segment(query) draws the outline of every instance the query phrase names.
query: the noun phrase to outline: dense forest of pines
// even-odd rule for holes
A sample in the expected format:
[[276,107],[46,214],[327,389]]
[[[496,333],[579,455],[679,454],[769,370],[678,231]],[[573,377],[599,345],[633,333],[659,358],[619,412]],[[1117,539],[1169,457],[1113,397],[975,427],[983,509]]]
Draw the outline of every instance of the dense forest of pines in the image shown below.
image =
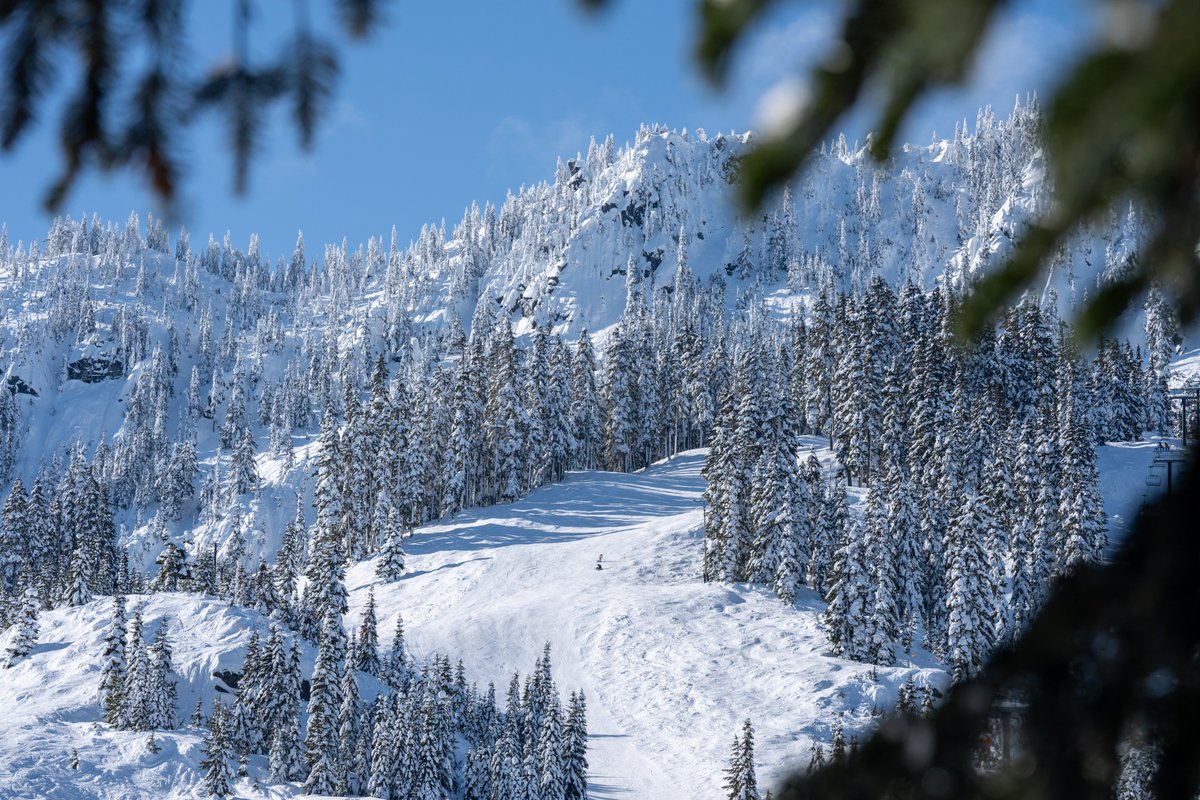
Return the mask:
[[[1029,298],[1011,310],[997,327],[971,346],[959,345],[951,332],[954,297],[939,290],[924,295],[909,283],[898,296],[880,279],[861,298],[820,294],[807,321],[784,327],[750,323],[733,351],[727,389],[719,398],[707,467],[706,577],[769,584],[784,600],[793,600],[800,584],[814,589],[827,600],[826,622],[835,653],[881,664],[894,663],[897,643],[907,650],[922,643],[961,674],[971,674],[997,644],[1016,636],[1035,613],[1053,578],[1103,554],[1107,526],[1097,486],[1096,444],[1138,439],[1145,430],[1166,431],[1166,385],[1161,351],[1147,361],[1127,342],[1104,341],[1090,364],[1081,357],[1065,325]],[[1161,348],[1171,335],[1160,297],[1152,293],[1147,308],[1147,340]],[[827,436],[837,457],[835,467],[825,469],[804,452],[803,434]],[[847,513],[846,481],[868,487],[862,514]]]

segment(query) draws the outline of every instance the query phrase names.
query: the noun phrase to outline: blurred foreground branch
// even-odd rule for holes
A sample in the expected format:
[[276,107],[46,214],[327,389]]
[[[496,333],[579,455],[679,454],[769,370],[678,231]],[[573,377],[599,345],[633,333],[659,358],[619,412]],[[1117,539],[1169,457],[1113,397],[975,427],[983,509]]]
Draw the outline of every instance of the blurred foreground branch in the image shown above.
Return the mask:
[[[1047,211],[1023,236],[1008,262],[976,284],[960,318],[964,333],[977,333],[1005,303],[1032,283],[1061,244],[1084,222],[1102,219],[1117,201],[1136,200],[1152,222],[1152,233],[1143,244],[1132,273],[1104,287],[1077,321],[1084,337],[1099,334],[1153,282],[1171,293],[1182,321],[1187,324],[1200,314],[1200,265],[1196,253],[1200,234],[1200,51],[1200,4],[1190,0],[1168,0],[1158,3],[1124,0],[1097,5],[1107,17],[1102,38],[1084,55],[1049,102],[1044,132],[1054,198]],[[867,88],[882,88],[884,97],[869,146],[876,159],[888,158],[898,129],[919,100],[934,89],[959,84],[965,79],[988,31],[1005,4],[1000,0],[851,0],[824,57],[808,78],[809,92],[800,112],[779,132],[761,138],[743,163],[739,192],[746,208],[752,210],[801,170],[810,155],[846,113],[859,106]],[[701,31],[697,52],[703,72],[718,83],[724,78],[737,46],[780,0],[700,0]]]
[[[239,194],[246,190],[249,167],[271,106],[289,98],[301,146],[310,149],[318,122],[328,111],[338,71],[338,50],[312,31],[307,0],[293,0],[293,30],[278,53],[264,57],[252,50],[250,36],[257,4],[252,0],[203,3],[203,12],[231,10],[234,16],[232,53],[205,68],[189,56],[188,0],[0,0],[0,149],[11,153],[47,110],[64,64],[69,65],[76,90],[63,101],[57,131],[61,154],[61,172],[44,197],[47,209],[58,209],[81,174],[90,169],[126,168],[143,173],[151,191],[169,205],[176,196],[183,170],[178,150],[184,132],[196,123],[197,112],[211,108],[226,117],[234,166],[234,187]],[[378,25],[384,0],[330,0],[345,33],[354,38],[365,36]]]

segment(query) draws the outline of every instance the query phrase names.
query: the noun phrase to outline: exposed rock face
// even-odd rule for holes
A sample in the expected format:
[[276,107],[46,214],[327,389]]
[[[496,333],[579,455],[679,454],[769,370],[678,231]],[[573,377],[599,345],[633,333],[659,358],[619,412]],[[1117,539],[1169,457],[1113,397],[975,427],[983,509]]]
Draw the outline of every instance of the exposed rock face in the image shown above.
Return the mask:
[[118,379],[124,376],[124,366],[121,359],[104,357],[83,357],[67,364],[67,379],[72,380],[80,380],[87,383],[96,383],[109,379]]
[[[238,685],[242,677],[242,673],[226,670],[214,671],[213,676],[216,680],[213,685],[214,690],[223,694],[236,694]],[[307,702],[310,696],[311,685],[309,679],[301,679],[300,694],[302,700]]]
[[35,397],[40,395],[38,392],[17,375],[9,375],[7,381],[7,385],[10,391],[14,394],[27,394]]

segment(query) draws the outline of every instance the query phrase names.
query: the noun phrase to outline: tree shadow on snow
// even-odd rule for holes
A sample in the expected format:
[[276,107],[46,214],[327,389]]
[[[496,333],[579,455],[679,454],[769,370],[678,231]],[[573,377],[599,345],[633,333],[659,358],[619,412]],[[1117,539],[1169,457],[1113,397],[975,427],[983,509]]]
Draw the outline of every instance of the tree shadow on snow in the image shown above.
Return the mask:
[[55,651],[65,649],[70,646],[70,642],[53,642],[51,643],[38,643],[33,645],[28,655],[31,656]]
[[417,554],[449,550],[469,550],[530,543],[550,543],[576,540],[644,523],[648,518],[672,516],[700,508],[698,494],[705,485],[698,472],[703,463],[702,454],[688,453],[636,473],[571,472],[563,482],[538,489],[517,502],[470,509],[453,518],[435,522],[417,530],[406,544],[407,551]]
[[589,779],[587,788],[589,796],[595,798],[604,798],[630,794],[632,790],[611,784],[599,783]]
[[452,563],[447,563],[431,569],[425,570],[419,570],[406,572],[399,580],[403,580],[430,574],[449,569],[460,567],[468,563],[491,560],[490,558],[482,556],[475,557]]

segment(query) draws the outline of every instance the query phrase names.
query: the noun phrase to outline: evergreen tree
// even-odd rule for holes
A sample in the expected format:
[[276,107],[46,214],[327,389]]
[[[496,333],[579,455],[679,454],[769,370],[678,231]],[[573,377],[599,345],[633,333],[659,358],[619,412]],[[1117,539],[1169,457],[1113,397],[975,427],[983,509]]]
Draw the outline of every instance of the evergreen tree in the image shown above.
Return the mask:
[[233,449],[230,468],[231,472],[231,483],[236,494],[240,495],[255,490],[258,485],[258,474],[255,457],[255,444],[253,434],[249,427],[244,427],[239,433]]
[[1036,595],[1029,606],[1032,610],[1040,607],[1042,599],[1047,595],[1052,578],[1059,573],[1059,558],[1062,529],[1060,518],[1061,451],[1059,447],[1057,427],[1054,423],[1050,407],[1047,403],[1038,411],[1037,428],[1038,441],[1037,458],[1040,467],[1037,488],[1032,539],[1032,552],[1029,563]]
[[179,591],[181,582],[191,577],[185,553],[180,547],[173,542],[168,542],[161,553],[156,559],[159,569],[151,585],[154,590],[170,592]]
[[325,613],[317,656],[312,674],[305,745],[309,768],[309,773],[304,786],[306,792],[313,794],[332,794],[337,790],[344,764],[338,747],[337,718],[342,702],[340,687],[345,653],[345,635],[341,625],[340,613],[330,606]]
[[588,737],[586,718],[586,700],[582,692],[571,694],[564,734],[564,748],[565,754],[563,796],[564,800],[588,800],[587,782],[588,763],[586,758]]
[[1145,388],[1146,428],[1164,434],[1169,430],[1168,378],[1169,364],[1175,348],[1174,340],[1175,336],[1174,323],[1160,289],[1154,285],[1148,293],[1145,305],[1145,327],[1148,361],[1144,382]]
[[810,749],[810,760],[807,772],[812,773],[824,767],[826,763],[823,746],[819,743],[814,742]]
[[[836,483],[827,490],[813,495],[820,500],[810,539],[810,550],[805,578],[806,583],[824,597],[832,586],[832,575],[835,552],[845,533],[848,516],[844,491]],[[820,487],[819,467],[812,463],[816,458],[810,458],[809,474],[817,477],[809,484]]]
[[397,580],[404,575],[406,558],[403,543],[405,532],[400,522],[399,515],[394,507],[387,510],[386,522],[382,532],[384,543],[376,567],[376,578],[389,582]]
[[764,450],[755,466],[751,478],[751,504],[749,517],[753,532],[747,567],[747,578],[753,582],[770,583],[781,565],[781,553],[783,542],[791,537],[790,524],[787,511],[778,505],[784,500],[782,496],[787,486],[784,476],[779,469],[779,459]]
[[528,787],[523,783],[521,773],[521,745],[517,726],[511,719],[505,726],[494,751],[491,766],[492,797],[528,797]]
[[274,569],[275,588],[276,594],[289,608],[293,608],[296,593],[297,581],[304,559],[306,532],[303,506],[301,497],[297,494],[295,517],[284,528],[281,547],[277,557]]
[[1116,800],[1152,800],[1155,796],[1153,783],[1158,769],[1158,763],[1161,757],[1160,748],[1154,740],[1141,731],[1128,738],[1122,745],[1120,755],[1120,774],[1116,784]]
[[172,653],[169,641],[169,621],[164,617],[152,643],[148,650],[151,681],[147,692],[148,712],[148,724],[150,728],[168,730],[176,728],[177,718],[177,708],[176,704],[177,692],[172,663]]
[[1013,640],[1024,631],[1035,614],[1038,592],[1035,583],[1034,531],[1035,527],[1034,513],[1038,506],[1038,485],[1041,479],[1041,466],[1038,458],[1036,436],[1031,423],[1027,422],[1019,428],[1013,476],[1013,491],[1016,511],[1011,520],[1012,527],[1009,538],[1010,550],[1009,560],[1012,566],[1010,607],[1011,617],[1008,639]]
[[724,786],[728,800],[760,800],[753,760],[753,728],[748,718],[743,724],[743,733],[740,739],[735,736],[732,751],[730,766],[725,772],[726,777]]
[[118,727],[138,731],[150,730],[150,693],[152,682],[152,673],[149,658],[143,636],[143,622],[142,613],[139,608],[134,613],[129,627],[126,654],[127,663],[121,695],[122,703]]
[[706,503],[705,528],[704,580],[736,580],[734,575],[727,575],[726,552],[728,548],[728,537],[732,534],[740,536],[740,506],[736,503],[741,492],[742,465],[733,441],[734,427],[731,398],[722,397],[722,404],[715,423],[709,451],[701,474],[707,481],[704,497]]
[[635,321],[626,315],[618,325],[611,337],[606,355],[603,391],[603,404],[606,410],[604,439],[606,461],[609,467],[618,471],[629,472],[634,469],[638,439],[638,416],[641,406],[638,377]]
[[306,777],[306,766],[303,747],[300,738],[299,715],[301,682],[298,649],[293,639],[286,668],[280,686],[280,707],[271,739],[269,753],[269,769],[273,778],[282,781],[296,781]]
[[868,491],[865,515],[863,548],[870,564],[871,588],[868,635],[870,639],[868,660],[875,664],[890,665],[895,661],[894,643],[899,637],[899,614],[896,598],[901,578],[897,570],[896,539],[889,527],[880,487],[881,481],[874,481]]
[[841,545],[835,553],[831,577],[831,587],[826,597],[827,607],[822,618],[834,654],[861,661],[868,660],[872,654],[872,640],[870,624],[871,607],[875,594],[864,544],[864,534],[861,523],[854,521],[847,530]]
[[64,600],[68,606],[77,607],[85,605],[93,599],[91,592],[87,584],[82,552],[77,548],[72,551],[68,576],[68,585],[65,593]]
[[339,442],[332,415],[327,412],[322,423],[315,498],[317,520],[310,548],[307,571],[309,582],[305,594],[305,602],[311,624],[326,618],[331,611],[339,616],[347,611],[347,593],[343,583],[346,564],[346,530],[343,511],[343,499]]
[[355,761],[360,735],[361,710],[357,682],[357,670],[350,664],[343,670],[340,691],[342,702],[337,715],[337,745],[341,755],[341,761],[338,781],[340,794],[349,795],[358,793],[360,779],[365,783],[368,776]]
[[834,412],[832,389],[837,360],[834,338],[835,318],[828,287],[823,287],[814,303],[807,328],[808,340],[806,350],[807,397],[805,406],[807,413],[807,426],[811,431],[828,434],[831,448],[833,443],[833,416]]
[[23,554],[28,552],[33,528],[29,505],[29,497],[19,475],[15,480],[7,498],[0,513],[3,523],[0,529],[0,584],[10,592],[17,593],[17,577],[23,558]]
[[117,594],[113,600],[113,614],[104,642],[100,692],[105,721],[114,726],[119,725],[124,704],[123,696],[126,668],[126,647],[127,633],[126,604],[124,595]]
[[6,651],[5,668],[11,667],[19,660],[29,654],[37,641],[38,633],[38,614],[40,602],[35,588],[29,588],[22,595],[14,624],[14,631]]
[[493,756],[493,751],[488,742],[482,742],[467,752],[464,773],[464,800],[489,800],[492,794],[491,769],[491,763]]
[[378,637],[374,593],[372,589],[368,595],[368,601],[363,614],[357,637],[357,648],[355,654],[355,668],[374,676],[382,676],[382,668],[378,650]]
[[219,697],[214,702],[214,710],[210,720],[210,726],[207,733],[203,750],[204,757],[200,764],[203,775],[202,787],[206,798],[221,800],[229,796],[231,774],[229,766],[230,748],[223,729]]
[[1063,490],[1059,511],[1061,521],[1063,550],[1059,562],[1063,571],[1068,572],[1082,564],[1098,561],[1107,542],[1106,523],[1102,499],[1099,494],[1094,437],[1086,417],[1089,397],[1083,379],[1082,366],[1077,359],[1071,358],[1064,377],[1065,391],[1059,391],[1061,460]]
[[368,788],[368,792],[371,796],[387,800],[395,796],[398,782],[397,777],[401,761],[400,749],[402,742],[403,732],[399,727],[399,693],[394,692],[379,706],[375,719],[373,735],[374,744]]
[[386,662],[386,682],[394,689],[407,688],[411,677],[409,658],[405,643],[402,615],[397,614],[396,624],[390,652]]
[[997,524],[985,496],[967,493],[949,531],[951,545],[947,601],[948,619],[946,652],[957,680],[973,675],[984,662],[996,644],[997,626],[995,615],[998,591],[994,584],[985,542]]

